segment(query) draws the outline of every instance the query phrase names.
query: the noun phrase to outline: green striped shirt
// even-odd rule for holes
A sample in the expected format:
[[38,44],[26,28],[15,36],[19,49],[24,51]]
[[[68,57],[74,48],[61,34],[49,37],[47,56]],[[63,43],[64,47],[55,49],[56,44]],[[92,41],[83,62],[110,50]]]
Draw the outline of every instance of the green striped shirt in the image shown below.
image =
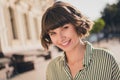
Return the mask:
[[117,63],[116,62],[112,55],[110,55],[110,52],[106,50],[102,49],[94,48],[92,46],[89,42],[86,42],[86,52],[85,52],[83,64],[84,68],[78,72],[74,78],[75,79],[73,79],[71,74],[70,71],[69,67],[67,65],[65,55],[61,56],[60,56],[56,58],[50,62],[47,68],[46,76],[46,80],[116,80],[120,80],[120,70]]

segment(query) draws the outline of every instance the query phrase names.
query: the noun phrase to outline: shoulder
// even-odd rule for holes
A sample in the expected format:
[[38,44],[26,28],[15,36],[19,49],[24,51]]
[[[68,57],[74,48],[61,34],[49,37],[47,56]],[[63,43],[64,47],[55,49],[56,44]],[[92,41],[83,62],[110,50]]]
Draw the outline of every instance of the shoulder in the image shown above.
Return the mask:
[[[111,69],[113,65],[114,65],[118,66],[116,61],[113,55],[112,56],[112,52],[106,49],[96,48],[94,49],[93,50],[93,54],[92,58],[93,62],[94,63],[102,67],[104,66],[104,68],[107,68]],[[109,66],[110,67],[108,67],[108,66]]]
[[100,48],[93,48],[93,56],[99,58],[103,59],[107,59],[111,61],[112,60],[114,60],[114,56],[113,58],[112,52],[106,49]]
[[49,62],[48,67],[49,68],[53,68],[57,66],[58,66],[58,65],[61,61],[63,58],[63,56],[59,56]]
[[90,42],[86,41],[85,40],[85,44],[87,44],[87,49],[88,53],[92,53],[93,57],[93,58],[98,59],[108,59],[113,60],[114,58],[111,51],[107,49],[94,47]]

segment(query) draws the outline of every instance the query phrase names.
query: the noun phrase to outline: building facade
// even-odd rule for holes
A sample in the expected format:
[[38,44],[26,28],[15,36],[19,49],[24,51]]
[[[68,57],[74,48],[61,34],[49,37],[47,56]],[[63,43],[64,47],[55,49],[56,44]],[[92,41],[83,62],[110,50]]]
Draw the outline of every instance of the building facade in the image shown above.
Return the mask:
[[43,49],[40,42],[41,23],[41,18],[43,13],[46,9],[48,7],[55,1],[53,0],[0,0],[0,51],[6,54],[9,53],[13,53],[17,52],[30,50]]

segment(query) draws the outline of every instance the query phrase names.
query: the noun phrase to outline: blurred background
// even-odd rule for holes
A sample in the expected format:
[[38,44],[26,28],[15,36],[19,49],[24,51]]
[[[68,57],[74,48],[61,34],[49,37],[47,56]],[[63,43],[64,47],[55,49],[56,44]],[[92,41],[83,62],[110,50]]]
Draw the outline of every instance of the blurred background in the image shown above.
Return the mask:
[[94,26],[90,33],[90,35],[85,39],[87,40],[97,47],[101,47],[107,49],[108,49],[113,53],[111,53],[115,58],[120,68],[120,16],[120,0],[89,0],[91,1],[85,0],[0,0],[0,80],[46,80],[45,75],[47,64],[54,58],[62,53],[59,49],[52,45],[51,46],[49,50],[50,51],[44,51],[43,47],[42,47],[40,42],[41,22],[41,18],[46,9],[50,6],[56,1],[64,1],[70,3],[79,9],[85,15],[89,18],[95,22]]

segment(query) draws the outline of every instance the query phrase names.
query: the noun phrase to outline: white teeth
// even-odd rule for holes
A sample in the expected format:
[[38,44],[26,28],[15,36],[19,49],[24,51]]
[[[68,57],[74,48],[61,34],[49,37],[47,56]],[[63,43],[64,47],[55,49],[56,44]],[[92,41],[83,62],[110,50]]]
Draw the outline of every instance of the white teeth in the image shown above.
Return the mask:
[[66,42],[61,45],[67,45],[69,43],[67,42]]
[[67,45],[69,42],[70,41],[67,41],[61,44],[64,46]]

